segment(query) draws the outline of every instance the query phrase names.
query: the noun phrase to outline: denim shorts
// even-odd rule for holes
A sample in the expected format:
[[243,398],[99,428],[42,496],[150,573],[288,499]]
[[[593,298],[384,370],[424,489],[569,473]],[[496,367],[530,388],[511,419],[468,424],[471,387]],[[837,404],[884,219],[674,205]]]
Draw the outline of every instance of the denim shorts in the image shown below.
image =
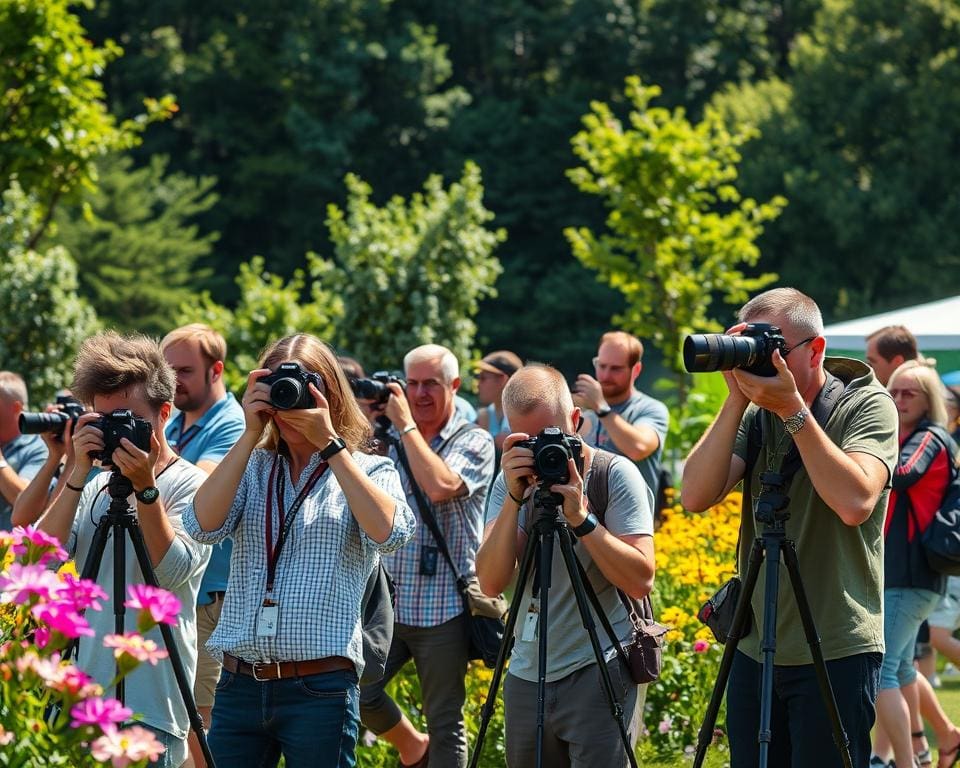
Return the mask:
[[881,690],[897,688],[910,684],[916,679],[917,672],[914,666],[914,649],[918,631],[921,624],[935,608],[940,600],[939,593],[924,589],[895,587],[884,590],[884,637],[885,651],[881,668],[880,686]]

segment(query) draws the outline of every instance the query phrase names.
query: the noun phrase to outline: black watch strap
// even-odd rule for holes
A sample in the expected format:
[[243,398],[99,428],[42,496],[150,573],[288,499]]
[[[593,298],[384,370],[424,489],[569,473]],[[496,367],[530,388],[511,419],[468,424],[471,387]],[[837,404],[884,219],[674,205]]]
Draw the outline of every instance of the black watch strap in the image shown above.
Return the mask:
[[346,441],[341,437],[334,437],[331,441],[320,453],[320,459],[326,462],[333,456],[346,448]]
[[611,407],[608,405],[597,410],[596,414],[599,419],[603,419],[605,417],[609,415],[613,412]]
[[583,522],[579,526],[572,528],[572,532],[579,538],[591,533],[599,524],[597,517],[591,512],[589,512]]
[[156,502],[160,495],[158,488],[155,486],[149,486],[139,491],[135,492],[135,496],[137,500],[144,504],[152,504]]

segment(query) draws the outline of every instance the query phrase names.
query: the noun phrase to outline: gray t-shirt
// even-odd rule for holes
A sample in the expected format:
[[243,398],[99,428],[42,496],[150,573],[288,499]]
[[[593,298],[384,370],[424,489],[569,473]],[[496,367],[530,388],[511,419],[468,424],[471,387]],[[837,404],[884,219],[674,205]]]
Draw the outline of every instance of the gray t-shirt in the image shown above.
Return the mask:
[[[549,656],[546,669],[546,681],[551,682],[559,680],[595,661],[588,634],[583,627],[559,544],[555,542],[553,556],[548,610],[549,622],[547,637]],[[611,464],[608,479],[608,503],[604,519],[605,527],[614,535],[653,534],[653,495],[634,463],[618,459]],[[526,635],[523,630],[531,604],[531,591],[533,576],[532,571],[522,596],[514,596],[520,611],[517,623],[515,644],[509,666],[509,673],[529,682],[537,682],[538,654],[538,637]],[[631,625],[616,590],[593,561],[585,546],[577,544],[574,549],[600,602],[618,637],[623,642],[630,637]],[[487,525],[499,516],[506,494],[502,472],[497,477],[490,493],[486,514]],[[598,637],[605,650],[611,650],[609,639],[598,621]],[[528,506],[520,510],[519,525],[527,529]],[[589,468],[584,482],[589,481]]]
[[[200,583],[211,549],[189,538],[180,519],[207,474],[185,460],[178,460],[156,478],[160,498],[175,534],[174,541],[154,571],[160,586],[174,593],[181,601],[181,613],[171,630],[192,689],[197,659],[196,602]],[[186,738],[189,722],[169,659],[164,659],[156,666],[142,663],[125,678],[125,702],[145,723],[182,739]],[[115,677],[115,666],[112,651],[101,645],[103,636],[114,632],[113,533],[104,548],[97,583],[109,594],[102,611],[87,611],[86,616],[97,637],[81,639],[78,664],[104,687]],[[106,486],[112,473],[104,471],[87,483],[80,497],[67,548],[82,568],[89,552],[96,525],[109,507],[110,499]],[[144,583],[144,578],[128,535],[125,550],[125,581],[127,586]],[[136,611],[127,608],[125,619],[125,631],[136,631]],[[154,628],[144,636],[165,648],[159,628]],[[136,498],[132,494],[127,500],[132,509],[136,509]],[[127,595],[115,596],[122,602]]]
[[[656,495],[663,450],[669,423],[669,411],[664,403],[643,393],[635,390],[628,399],[621,403],[611,406],[612,411],[634,426],[644,424],[653,428],[659,438],[659,444],[656,450],[644,459],[635,462],[647,484]],[[617,447],[608,433],[603,420],[599,419],[593,411],[585,414],[586,423],[581,433],[589,445],[620,455],[624,455]]]

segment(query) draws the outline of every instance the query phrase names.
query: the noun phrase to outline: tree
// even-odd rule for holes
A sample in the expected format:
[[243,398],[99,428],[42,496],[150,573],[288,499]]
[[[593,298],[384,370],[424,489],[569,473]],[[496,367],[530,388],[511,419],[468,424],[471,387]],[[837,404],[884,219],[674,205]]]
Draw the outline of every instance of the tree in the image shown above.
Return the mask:
[[135,330],[160,336],[171,328],[180,306],[199,294],[198,286],[208,274],[196,267],[198,260],[210,253],[217,234],[199,235],[196,218],[214,205],[218,197],[212,192],[215,178],[190,179],[181,173],[167,173],[168,158],[155,155],[145,167],[133,169],[130,156],[110,156],[99,161],[99,187],[85,196],[82,207],[64,210],[58,218],[55,242],[65,245],[77,261],[81,294],[95,306],[102,320],[123,330]]
[[396,368],[405,352],[422,343],[438,343],[449,347],[463,364],[472,357],[476,328],[474,320],[480,299],[495,293],[493,285],[502,268],[493,253],[506,236],[502,229],[491,230],[486,226],[495,216],[484,207],[480,169],[474,164],[466,163],[461,179],[445,189],[439,175],[429,176],[421,192],[413,194],[408,201],[396,195],[382,208],[371,202],[372,187],[352,174],[345,177],[349,195],[346,211],[333,204],[328,208],[327,222],[334,245],[334,258],[324,259],[310,254],[310,269],[313,279],[342,300],[343,315],[338,321],[337,340],[368,368]]
[[77,293],[76,267],[68,252],[60,245],[41,252],[27,249],[23,244],[29,240],[29,234],[43,218],[42,208],[23,193],[15,182],[3,195],[0,223],[0,306],[4,307],[4,322],[0,328],[0,369],[12,370],[24,376],[35,402],[50,401],[56,389],[70,381],[73,360],[82,340],[97,330],[98,325],[94,311]]
[[692,126],[680,108],[672,112],[650,105],[660,91],[656,86],[644,86],[637,77],[627,79],[626,94],[633,107],[627,128],[604,103],[595,103],[583,120],[584,129],[573,138],[574,152],[585,164],[570,171],[568,176],[581,191],[601,198],[607,210],[606,231],[599,236],[586,227],[564,230],[575,256],[603,281],[624,294],[628,307],[615,321],[619,326],[655,343],[675,371],[682,372],[679,356],[684,336],[695,330],[723,330],[709,313],[715,296],[732,305],[742,303],[754,291],[773,280],[772,274],[749,279],[741,267],[755,265],[761,255],[755,243],[766,222],[776,218],[786,201],[779,197],[761,205],[741,195],[736,188],[738,149],[748,134],[728,132],[715,112],[708,110],[703,121]]

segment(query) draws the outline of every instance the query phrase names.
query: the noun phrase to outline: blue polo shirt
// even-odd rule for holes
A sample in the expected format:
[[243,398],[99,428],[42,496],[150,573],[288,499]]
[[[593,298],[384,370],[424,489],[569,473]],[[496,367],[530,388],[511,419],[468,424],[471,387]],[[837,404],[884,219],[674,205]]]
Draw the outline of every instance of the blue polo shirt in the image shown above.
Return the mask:
[[[165,432],[168,443],[182,458],[195,464],[205,460],[220,462],[241,436],[245,428],[245,420],[242,408],[231,392],[217,402],[196,422],[184,431],[185,416],[181,411],[168,423]],[[225,591],[227,587],[232,541],[228,538],[219,544],[213,546],[210,560],[204,574],[198,595],[198,606],[212,603],[211,593]]]
[[[21,478],[25,480],[32,480],[42,467],[47,457],[48,451],[46,445],[39,435],[27,435],[21,434],[10,441],[0,446],[0,450],[13,471]],[[12,530],[12,506],[1,493],[0,496],[0,530]]]

